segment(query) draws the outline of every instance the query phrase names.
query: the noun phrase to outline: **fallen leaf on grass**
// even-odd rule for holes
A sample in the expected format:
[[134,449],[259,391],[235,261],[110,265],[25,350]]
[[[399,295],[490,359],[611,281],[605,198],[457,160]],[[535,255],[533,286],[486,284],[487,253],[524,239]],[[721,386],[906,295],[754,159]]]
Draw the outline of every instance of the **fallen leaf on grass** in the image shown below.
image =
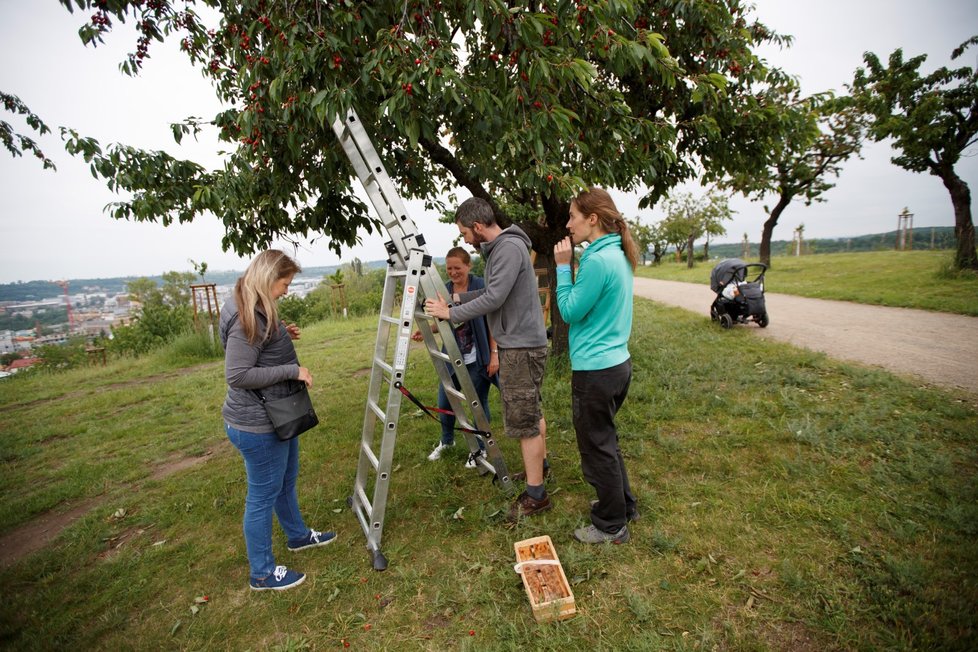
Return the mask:
[[463,507],[465,506],[458,508],[453,515],[452,518],[456,520],[464,520],[462,514],[465,508]]

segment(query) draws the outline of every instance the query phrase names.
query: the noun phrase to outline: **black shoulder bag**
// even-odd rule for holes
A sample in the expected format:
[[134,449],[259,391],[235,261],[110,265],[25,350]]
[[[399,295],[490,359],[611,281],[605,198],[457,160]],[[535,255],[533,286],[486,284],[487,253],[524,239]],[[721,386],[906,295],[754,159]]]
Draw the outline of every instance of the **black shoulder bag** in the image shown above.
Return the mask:
[[283,398],[268,401],[259,390],[253,390],[264,406],[277,435],[279,440],[287,441],[318,425],[319,421],[314,409],[305,382],[299,382],[300,388],[295,392]]

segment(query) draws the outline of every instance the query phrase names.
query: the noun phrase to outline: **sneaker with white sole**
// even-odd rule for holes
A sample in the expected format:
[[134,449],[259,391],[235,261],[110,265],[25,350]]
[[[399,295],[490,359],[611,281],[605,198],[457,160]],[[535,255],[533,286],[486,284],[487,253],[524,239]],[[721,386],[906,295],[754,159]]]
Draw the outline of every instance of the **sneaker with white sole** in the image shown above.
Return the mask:
[[447,444],[439,443],[428,456],[427,459],[430,461],[436,461],[440,459],[443,452],[455,444]]
[[287,544],[287,549],[293,552],[315,547],[324,546],[329,544],[336,540],[337,534],[331,531],[327,532],[319,532],[314,530],[310,530],[309,534],[302,539],[295,541],[289,541]]
[[[638,520],[642,517],[636,506],[629,508],[626,505],[626,517],[629,522]],[[591,500],[589,505],[593,508],[598,504],[599,500]]]
[[305,575],[296,571],[288,569],[287,567],[281,565],[276,567],[274,571],[265,578],[258,579],[252,578],[250,581],[250,588],[255,591],[270,590],[285,590],[299,585],[305,580]]
[[616,532],[612,533],[603,532],[592,524],[586,527],[575,529],[573,535],[578,541],[588,544],[600,544],[604,543],[621,544],[629,541],[630,537],[627,525]]

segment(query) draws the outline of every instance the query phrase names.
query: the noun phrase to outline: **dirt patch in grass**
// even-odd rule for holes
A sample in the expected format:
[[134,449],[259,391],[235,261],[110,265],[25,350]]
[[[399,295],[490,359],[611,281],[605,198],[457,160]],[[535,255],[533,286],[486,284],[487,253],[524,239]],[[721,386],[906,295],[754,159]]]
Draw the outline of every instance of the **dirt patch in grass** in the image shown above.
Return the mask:
[[763,642],[763,648],[773,650],[790,650],[794,652],[818,652],[827,648],[825,642],[820,640],[802,623],[770,618],[758,612],[756,604],[749,602],[742,606],[727,606],[723,611],[723,615],[714,621],[715,631],[720,632],[732,628],[734,632],[738,632],[733,641],[722,642],[717,649],[723,651],[733,649],[742,649],[745,643],[752,646]]
[[[106,495],[83,500],[63,509],[51,510],[43,514],[0,537],[0,568],[7,568],[26,556],[38,551],[50,543],[79,519],[108,500]],[[180,471],[188,469],[203,463],[210,459],[225,446],[225,441],[199,456],[191,457],[173,456],[154,468],[146,480],[159,480]],[[126,542],[135,531],[114,536],[109,542],[109,549],[100,556],[109,556]]]
[[7,568],[26,556],[42,548],[56,538],[61,532],[102,502],[102,498],[94,498],[80,502],[65,510],[52,510],[43,514],[31,521],[0,537],[0,568]]

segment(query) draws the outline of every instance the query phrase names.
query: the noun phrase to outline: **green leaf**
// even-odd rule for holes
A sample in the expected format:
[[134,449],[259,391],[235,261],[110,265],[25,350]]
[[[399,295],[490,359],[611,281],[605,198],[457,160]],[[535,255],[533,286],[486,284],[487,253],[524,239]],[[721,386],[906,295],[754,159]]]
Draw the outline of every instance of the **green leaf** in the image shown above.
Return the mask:
[[[319,90],[313,98],[310,104],[310,108],[318,109],[328,95],[328,90]],[[320,113],[317,109],[317,115]]]
[[406,128],[407,134],[411,148],[416,148],[418,142],[420,126],[416,120],[409,120],[405,126]]

